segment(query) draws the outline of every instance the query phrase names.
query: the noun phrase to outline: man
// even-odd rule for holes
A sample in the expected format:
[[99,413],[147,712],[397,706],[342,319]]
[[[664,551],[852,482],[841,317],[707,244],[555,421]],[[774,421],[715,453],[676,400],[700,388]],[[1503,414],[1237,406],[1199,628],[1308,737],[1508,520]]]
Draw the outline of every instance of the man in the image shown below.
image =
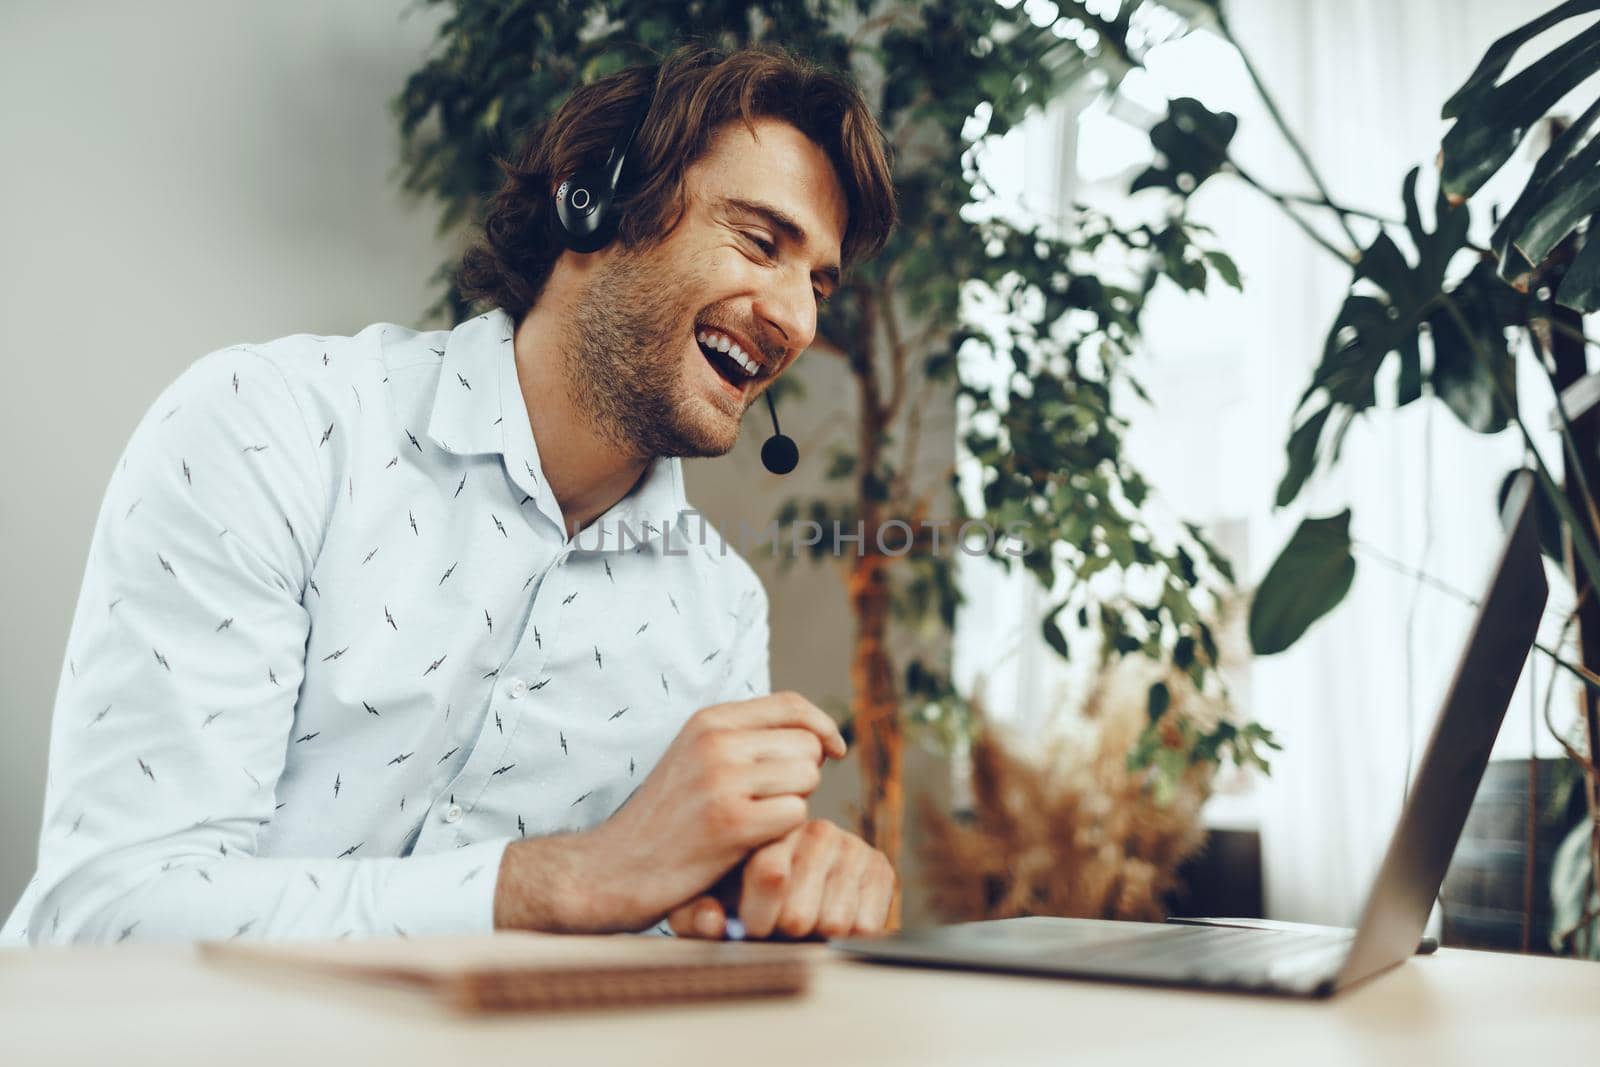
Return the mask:
[[[846,751],[835,723],[797,693],[768,694],[766,596],[752,570],[686,513],[679,457],[721,455],[734,444],[743,412],[813,341],[817,311],[847,265],[881,248],[894,216],[881,132],[851,84],[779,52],[687,49],[580,89],[537,131],[490,206],[483,243],[463,261],[462,290],[494,309],[445,333],[374,324],[350,339],[301,335],[214,352],[190,367],[150,409],[115,470],[96,527],[57,697],[39,866],[3,934],[39,941],[424,934],[511,928],[574,932],[641,931],[665,919],[679,935],[723,936],[727,909],[712,888],[736,882],[738,916],[750,936],[841,935],[882,929],[894,886],[888,861],[854,835],[807,815],[822,761]],[[556,236],[552,195],[565,176],[597,162],[648,101],[619,195],[619,239],[590,254],[565,249]]]

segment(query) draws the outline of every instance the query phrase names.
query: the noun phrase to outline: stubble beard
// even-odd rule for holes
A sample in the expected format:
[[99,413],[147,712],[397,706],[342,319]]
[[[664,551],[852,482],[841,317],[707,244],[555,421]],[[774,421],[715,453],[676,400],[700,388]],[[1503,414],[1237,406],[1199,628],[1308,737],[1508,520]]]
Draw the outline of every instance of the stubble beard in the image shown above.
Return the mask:
[[621,249],[598,271],[584,294],[582,315],[564,344],[567,388],[571,402],[602,438],[622,452],[645,458],[657,456],[710,457],[728,453],[737,439],[739,420],[719,416],[687,376],[682,355],[692,336],[684,315],[700,282],[686,272],[667,270],[640,253]]

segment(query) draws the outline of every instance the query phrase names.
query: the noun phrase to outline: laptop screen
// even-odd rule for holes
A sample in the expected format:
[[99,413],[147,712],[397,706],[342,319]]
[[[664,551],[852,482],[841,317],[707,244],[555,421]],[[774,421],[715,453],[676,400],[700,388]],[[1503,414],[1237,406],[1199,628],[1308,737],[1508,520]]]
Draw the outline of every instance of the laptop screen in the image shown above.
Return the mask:
[[1498,560],[1448,688],[1406,802],[1362,914],[1350,952],[1335,982],[1337,988],[1359,981],[1412,955],[1444,878],[1524,664],[1534,642],[1548,593],[1540,552],[1532,497],[1537,488],[1527,473],[1514,482],[1501,518],[1507,532]]

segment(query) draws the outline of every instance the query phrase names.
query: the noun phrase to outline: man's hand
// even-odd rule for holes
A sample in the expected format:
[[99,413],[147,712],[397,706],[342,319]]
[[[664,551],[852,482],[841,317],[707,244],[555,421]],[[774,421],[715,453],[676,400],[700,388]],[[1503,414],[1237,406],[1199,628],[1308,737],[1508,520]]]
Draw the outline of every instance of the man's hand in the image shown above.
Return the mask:
[[[777,840],[758,849],[745,861],[734,907],[748,937],[828,938],[881,933],[885,928],[896,881],[894,871],[886,857],[859,837],[823,819],[807,821]],[[668,919],[675,933],[687,937],[723,938],[728,912],[723,901],[707,894],[675,908]]]
[[655,768],[620,810],[599,827],[571,837],[570,888],[576,904],[554,920],[524,906],[522,885],[537,886],[540,874],[521,861],[518,841],[508,847],[496,896],[496,926],[522,926],[526,920],[544,923],[530,928],[583,932],[639,930],[663,918],[673,906],[705,890],[753,850],[803,825],[807,816],[806,797],[818,786],[824,756],[843,757],[847,748],[834,720],[795,692],[782,693],[708,707],[696,712],[673,740]]

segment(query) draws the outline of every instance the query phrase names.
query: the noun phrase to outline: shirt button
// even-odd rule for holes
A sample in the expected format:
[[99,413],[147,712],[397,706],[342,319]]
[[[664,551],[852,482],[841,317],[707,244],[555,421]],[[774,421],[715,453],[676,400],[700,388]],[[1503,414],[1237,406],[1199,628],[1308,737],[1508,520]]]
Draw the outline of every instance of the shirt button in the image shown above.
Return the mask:
[[463,809],[458,805],[451,804],[445,811],[443,816],[444,822],[452,824],[459,822],[463,815]]
[[527,693],[529,687],[527,682],[521,678],[517,678],[510,683],[508,691],[510,697],[514,699],[519,698]]

